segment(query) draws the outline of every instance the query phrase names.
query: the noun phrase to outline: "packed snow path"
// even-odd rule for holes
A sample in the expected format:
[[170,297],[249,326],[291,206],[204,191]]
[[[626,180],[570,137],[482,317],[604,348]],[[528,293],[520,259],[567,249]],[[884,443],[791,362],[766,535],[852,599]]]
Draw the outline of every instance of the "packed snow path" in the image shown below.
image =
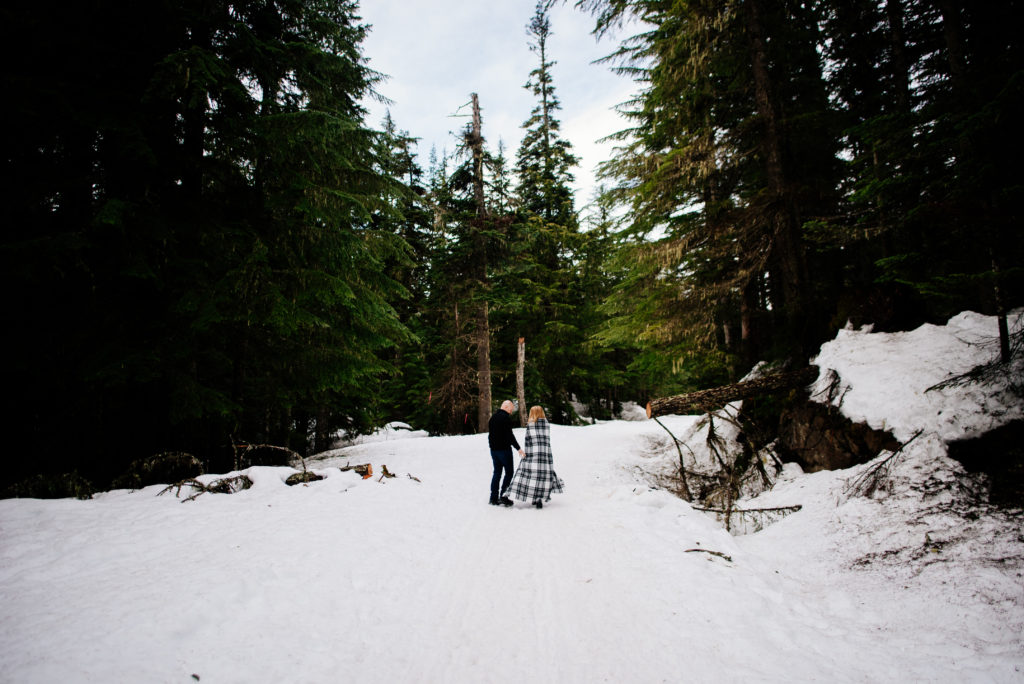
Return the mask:
[[[486,505],[491,466],[485,436],[393,440],[350,447],[316,466],[328,479],[292,488],[282,483],[288,469],[251,468],[254,488],[233,495],[205,494],[185,504],[156,487],[104,494],[91,501],[0,500],[0,671],[9,682],[192,682],[327,682],[361,682],[960,681],[1022,681],[1021,640],[985,600],[949,604],[933,586],[899,586],[870,572],[835,569],[798,525],[787,538],[789,518],[760,534],[734,539],[711,520],[666,492],[651,490],[635,477],[652,435],[665,434],[653,423],[619,422],[579,428],[552,426],[555,467],[568,489],[541,510],[519,502],[512,510]],[[336,466],[371,462],[377,475],[367,481]],[[397,478],[377,480],[384,464]],[[682,430],[691,418],[674,418],[674,430]],[[1020,623],[1020,605],[1007,608]]]

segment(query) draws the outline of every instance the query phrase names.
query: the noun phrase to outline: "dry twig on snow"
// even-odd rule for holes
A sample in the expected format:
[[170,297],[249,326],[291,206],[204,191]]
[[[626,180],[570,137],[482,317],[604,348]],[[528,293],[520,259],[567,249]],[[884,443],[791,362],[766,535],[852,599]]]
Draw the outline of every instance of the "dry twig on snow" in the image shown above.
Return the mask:
[[869,497],[882,486],[897,458],[907,446],[923,433],[923,429],[919,429],[913,436],[887,457],[862,473],[843,491],[846,498],[853,496],[862,496]]
[[235,493],[249,488],[254,483],[245,475],[237,475],[237,476],[219,479],[207,485],[193,478],[188,479],[169,485],[159,492],[158,496],[175,489],[175,496],[179,498],[182,487],[189,486],[196,490],[192,495],[182,500],[182,503],[194,500],[203,493]]
[[724,559],[729,562],[733,562],[731,557],[727,555],[717,551],[697,548],[688,549],[684,552],[690,553],[691,552],[701,552],[713,555]]

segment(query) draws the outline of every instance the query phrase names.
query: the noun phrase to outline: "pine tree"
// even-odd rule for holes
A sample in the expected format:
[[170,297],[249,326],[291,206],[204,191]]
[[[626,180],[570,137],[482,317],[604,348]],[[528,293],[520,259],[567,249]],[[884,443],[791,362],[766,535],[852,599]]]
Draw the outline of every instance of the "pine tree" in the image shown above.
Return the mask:
[[[491,294],[487,264],[491,220],[487,211],[485,191],[486,181],[482,176],[488,166],[482,136],[477,140],[474,132],[480,130],[471,124],[463,133],[459,152],[463,161],[450,168],[451,160],[446,156],[431,162],[429,201],[432,213],[433,245],[428,296],[422,308],[424,321],[429,329],[431,357],[431,388],[426,396],[438,412],[436,423],[440,431],[448,433],[477,432],[481,427],[481,416],[486,411],[489,419],[490,401],[482,402],[480,398],[484,388],[480,366],[481,330],[489,330],[489,313],[487,326],[481,327],[482,312],[488,311]],[[478,143],[479,155],[473,155],[473,142]]]
[[573,414],[570,404],[582,337],[578,319],[578,275],[572,258],[580,244],[578,220],[574,205],[572,168],[578,163],[569,141],[561,137],[558,115],[561,105],[554,88],[548,41],[552,35],[547,2],[538,2],[527,29],[538,63],[524,87],[534,95],[537,103],[523,126],[525,132],[516,156],[516,217],[508,231],[503,268],[498,269],[499,290],[504,298],[496,319],[506,341],[500,365],[505,379],[512,381],[517,339],[525,337],[527,353],[526,389],[532,401],[543,402],[552,420],[567,421]]
[[374,419],[369,427],[375,427],[385,422],[399,421],[438,431],[430,404],[432,386],[430,370],[432,317],[424,316],[424,307],[432,287],[432,257],[435,249],[429,195],[429,184],[416,158],[416,140],[406,131],[399,131],[388,111],[382,126],[381,150],[379,156],[383,160],[382,172],[396,181],[397,190],[388,198],[389,210],[378,213],[375,218],[378,229],[398,234],[409,248],[407,253],[397,254],[386,262],[385,267],[393,279],[404,287],[409,294],[396,308],[402,323],[415,337],[384,352],[385,358],[394,369],[386,375],[380,393],[373,397]]
[[[190,450],[219,468],[233,438],[305,448],[306,430],[317,415],[338,426],[363,413],[365,384],[385,369],[378,352],[406,336],[393,308],[404,292],[381,266],[386,258],[403,250],[400,237],[375,230],[371,220],[392,183],[378,172],[373,133],[363,127],[359,100],[376,82],[358,50],[365,31],[355,15],[355,2],[286,1],[135,6],[121,3],[51,13],[44,4],[11,8],[6,17],[43,58],[5,81],[18,81],[25,98],[10,116],[24,138],[5,159],[5,175],[24,179],[4,190],[18,230],[4,235],[4,291],[32,293],[11,310],[19,328],[37,331],[50,342],[20,349],[24,370],[6,378],[24,407],[8,413],[19,425],[15,442],[63,467],[87,469],[103,480],[130,460],[168,449]],[[55,390],[63,400],[47,411]]]
[[571,185],[574,179],[571,171],[578,163],[578,158],[571,153],[571,143],[560,136],[560,122],[556,115],[562,106],[553,86],[552,67],[556,64],[548,59],[548,41],[552,35],[548,12],[550,3],[539,0],[527,29],[532,41],[529,48],[538,57],[538,66],[532,71],[525,86],[538,101],[524,125],[525,132],[518,151],[516,169],[519,182],[516,189],[521,208],[549,224],[574,228],[577,220],[574,208]]
[[[708,361],[722,351],[741,352],[740,370],[764,355],[800,359],[849,318],[898,326],[940,319],[968,306],[996,313],[1020,298],[1017,271],[1021,244],[1011,226],[1010,189],[1020,187],[1015,135],[1005,127],[1020,109],[1021,48],[1005,6],[967,6],[952,0],[885,0],[881,2],[768,3],[758,0],[723,3],[594,0],[577,3],[596,13],[598,31],[609,30],[636,15],[652,28],[626,40],[613,57],[645,87],[636,100],[626,105],[634,127],[620,133],[618,155],[603,168],[618,184],[611,194],[629,207],[631,220],[619,264],[628,271],[608,303],[613,317],[599,338],[608,343],[636,338],[674,371]],[[917,291],[919,306],[905,296]]]
[[[602,171],[620,184],[612,192],[631,208],[633,240],[622,260],[635,265],[634,273],[622,282],[613,304],[620,320],[611,327],[667,350],[673,376],[690,364],[690,373],[722,352],[739,353],[748,365],[775,346],[774,355],[800,357],[824,334],[823,316],[811,299],[813,272],[808,264],[805,222],[833,212],[839,167],[835,160],[834,124],[817,51],[816,16],[809,7],[796,3],[781,5],[748,0],[737,3],[583,2],[584,6],[596,12],[599,30],[608,29],[635,15],[654,28],[625,41],[614,58],[645,87],[638,98],[627,106],[634,125],[619,136],[622,147]],[[717,368],[733,366],[729,356],[718,356]],[[713,367],[699,374],[721,377]]]
[[1011,265],[1019,260],[1021,244],[1011,229],[1010,208],[1004,201],[1008,188],[1020,186],[1015,133],[1005,127],[1020,109],[1017,86],[1022,67],[1020,39],[1006,26],[1014,9],[1010,5],[966,7],[952,1],[888,0],[883,4],[859,3],[849,6],[835,2],[826,25],[833,63],[830,84],[847,119],[846,139],[851,159],[848,203],[845,220],[833,222],[828,228],[841,236],[845,252],[859,255],[855,276],[861,288],[884,289],[916,304],[882,325],[907,325],[926,320],[940,321],[965,307],[996,313],[1019,295],[1020,281]]
[[622,275],[622,270],[613,267],[612,256],[616,253],[618,228],[622,220],[613,215],[615,204],[605,187],[599,186],[588,209],[573,260],[577,272],[578,306],[575,315],[584,340],[574,363],[573,391],[593,419],[610,419],[618,414],[624,400],[645,401],[650,384],[630,370],[637,348],[634,339],[624,339],[611,344],[604,343],[601,338],[608,320],[604,309]]
[[[690,3],[676,7],[654,2],[633,4],[593,3],[600,31],[616,25],[634,11],[655,28],[624,43],[615,56],[621,70],[647,86],[639,98],[625,107],[635,126],[616,136],[621,145],[615,158],[602,166],[602,175],[619,183],[608,192],[610,198],[629,206],[630,220],[622,230],[615,267],[623,273],[604,309],[612,317],[597,338],[605,344],[633,347],[632,368],[647,377],[656,391],[672,391],[689,382],[701,383],[722,376],[718,370],[730,360],[710,353],[721,349],[720,331],[731,329],[741,314],[743,294],[757,295],[759,277],[766,265],[766,249],[743,244],[756,236],[755,222],[737,199],[749,170],[748,158],[730,151],[738,143],[731,123],[749,119],[751,98],[744,83],[731,75],[743,61],[746,50],[736,31],[737,17],[733,7],[709,3]],[[711,373],[699,370],[701,365],[712,365]]]

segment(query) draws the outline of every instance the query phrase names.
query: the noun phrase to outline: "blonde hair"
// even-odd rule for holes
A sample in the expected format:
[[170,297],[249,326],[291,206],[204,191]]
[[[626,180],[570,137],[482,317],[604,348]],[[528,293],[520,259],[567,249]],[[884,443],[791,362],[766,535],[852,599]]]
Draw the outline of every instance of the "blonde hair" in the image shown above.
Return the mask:
[[530,410],[528,420],[529,423],[532,423],[539,419],[547,420],[543,408],[540,406],[533,406]]

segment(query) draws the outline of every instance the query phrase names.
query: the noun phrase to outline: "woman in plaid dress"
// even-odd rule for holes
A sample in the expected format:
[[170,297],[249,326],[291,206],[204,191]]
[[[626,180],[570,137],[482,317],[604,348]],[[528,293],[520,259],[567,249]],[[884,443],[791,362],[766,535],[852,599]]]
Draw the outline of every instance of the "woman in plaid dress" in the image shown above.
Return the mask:
[[543,501],[550,501],[551,492],[563,493],[563,482],[554,471],[550,437],[550,429],[543,410],[540,406],[535,406],[530,409],[525,439],[525,457],[520,461],[506,494],[522,501],[531,502],[538,509],[543,507]]

